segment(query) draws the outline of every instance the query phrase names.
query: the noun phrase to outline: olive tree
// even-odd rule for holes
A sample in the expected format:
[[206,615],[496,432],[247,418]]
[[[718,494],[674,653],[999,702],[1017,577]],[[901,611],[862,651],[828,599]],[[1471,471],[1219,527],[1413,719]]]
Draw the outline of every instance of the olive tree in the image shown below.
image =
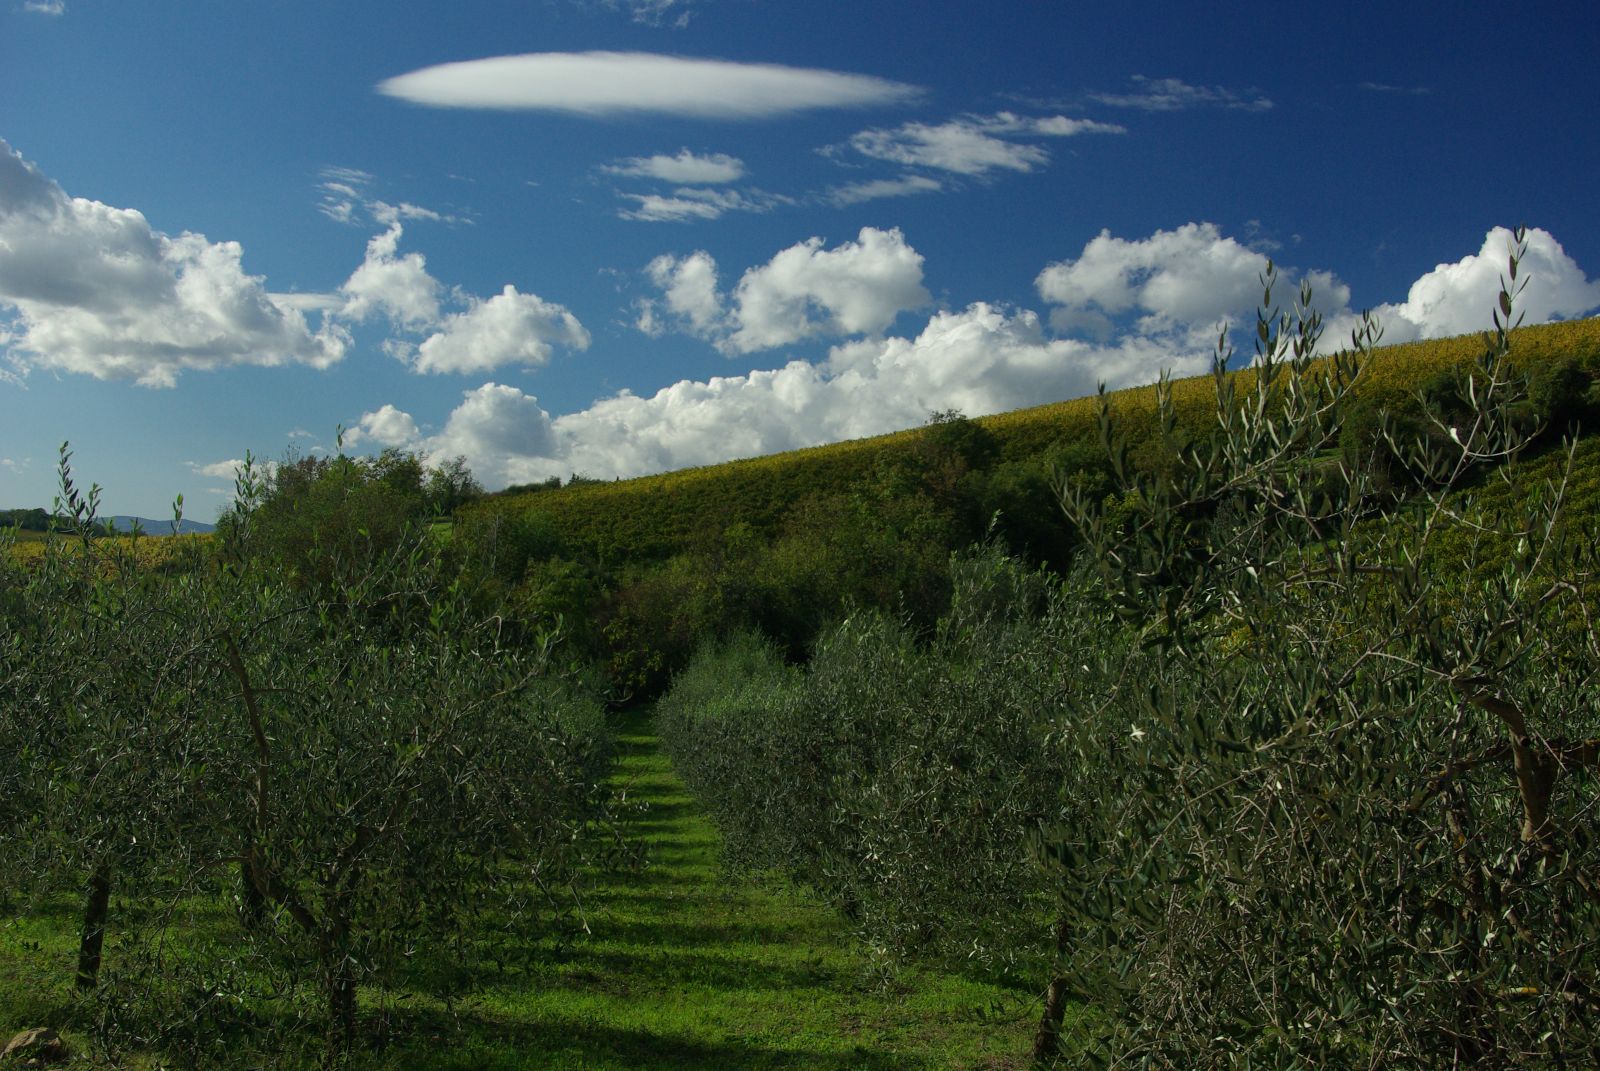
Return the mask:
[[[1058,818],[1041,829],[1035,850],[1057,881],[1057,961],[1034,1054],[1052,1058],[1067,1001],[1092,1001],[1099,1030],[1084,1059],[1111,1067],[1286,1067],[1591,1066],[1600,1055],[1594,951],[1600,932],[1600,862],[1592,832],[1600,718],[1595,529],[1569,513],[1562,469],[1544,488],[1513,488],[1512,509],[1489,509],[1482,479],[1517,480],[1516,459],[1537,430],[1527,428],[1524,384],[1507,360],[1522,246],[1513,247],[1484,355],[1462,378],[1469,411],[1435,415],[1426,436],[1384,430],[1386,447],[1425,490],[1404,500],[1380,491],[1373,472],[1337,449],[1341,418],[1370,361],[1378,332],[1370,323],[1330,362],[1313,364],[1321,325],[1304,290],[1294,315],[1261,315],[1255,367],[1235,376],[1218,353],[1216,429],[1182,447],[1170,469],[1142,475],[1127,468],[1105,403],[1101,428],[1122,487],[1116,510],[1067,490],[1062,502],[1084,539],[1107,602],[1125,622],[1060,745],[1085,776],[1064,785]],[[1173,410],[1163,389],[1160,410],[1169,428]]]

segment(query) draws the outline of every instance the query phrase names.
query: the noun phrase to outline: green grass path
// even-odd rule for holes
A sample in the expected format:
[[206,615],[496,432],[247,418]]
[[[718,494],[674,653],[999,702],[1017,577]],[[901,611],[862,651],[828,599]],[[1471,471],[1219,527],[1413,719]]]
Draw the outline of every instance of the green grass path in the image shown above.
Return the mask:
[[[670,765],[645,712],[620,718],[614,783],[639,810],[623,827],[628,841],[643,848],[647,863],[594,871],[583,896],[586,930],[497,945],[480,937],[478,962],[470,972],[433,975],[421,968],[407,990],[364,994],[364,1015],[381,1041],[355,1062],[362,1071],[651,1071],[782,1068],[851,1071],[1023,1068],[1035,1006],[1029,995],[946,972],[908,971],[885,983],[833,910],[797,892],[728,878],[719,868],[717,834]],[[69,991],[76,905],[65,904],[61,914],[0,923],[0,1032],[55,1023]],[[150,1054],[122,1066],[144,1069],[164,1066]],[[447,1005],[439,994],[466,991]]]
[[479,1012],[500,1019],[512,1036],[526,1030],[523,1058],[510,1056],[500,1044],[437,1067],[617,1069],[784,1068],[849,1069],[1019,1068],[1027,1048],[1027,996],[948,974],[911,972],[885,986],[831,909],[791,892],[726,879],[717,865],[718,835],[672,769],[645,714],[632,714],[620,722],[616,783],[645,810],[627,826],[648,853],[645,868],[599,874],[584,903],[589,932],[542,958],[537,982],[485,993]]

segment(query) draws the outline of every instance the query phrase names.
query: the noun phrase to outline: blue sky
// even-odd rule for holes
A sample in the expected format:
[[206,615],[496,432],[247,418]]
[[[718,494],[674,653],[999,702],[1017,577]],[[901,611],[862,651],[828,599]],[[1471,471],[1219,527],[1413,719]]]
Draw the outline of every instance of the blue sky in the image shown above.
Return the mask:
[[58,443],[72,440],[79,477],[103,484],[107,511],[161,516],[180,492],[192,517],[209,520],[226,501],[235,459],[331,449],[340,424],[353,452],[393,445],[467,459],[490,488],[556,474],[630,475],[892,430],[952,406],[975,415],[1203,369],[1220,322],[1249,323],[1268,256],[1292,284],[1309,277],[1336,338],[1374,308],[1394,341],[1485,328],[1509,226],[1531,226],[1529,319],[1574,318],[1600,308],[1595,64],[1600,14],[1592,5],[1241,5],[563,0],[431,3],[0,0],[0,507],[48,504]]

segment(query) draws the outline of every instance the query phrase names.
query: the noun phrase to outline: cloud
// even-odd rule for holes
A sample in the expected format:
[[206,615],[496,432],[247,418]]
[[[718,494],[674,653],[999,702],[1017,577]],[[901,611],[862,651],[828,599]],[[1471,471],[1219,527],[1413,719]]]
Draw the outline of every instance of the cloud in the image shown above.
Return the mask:
[[[623,390],[578,412],[552,417],[533,396],[494,382],[467,393],[437,436],[416,438],[415,445],[438,456],[464,455],[489,487],[578,471],[601,477],[627,477],[860,437],[921,424],[929,412],[953,408],[977,416],[1090,393],[1102,382],[1113,389],[1151,382],[1165,370],[1177,376],[1200,374],[1210,366],[1217,316],[1251,309],[1260,296],[1252,276],[1248,292],[1234,285],[1262,260],[1208,224],[1196,223],[1131,241],[1103,234],[1086,244],[1082,256],[1053,265],[1040,274],[1040,291],[1060,309],[1093,310],[1106,317],[1111,337],[1103,341],[1054,336],[1035,312],[983,302],[933,314],[916,336],[857,339],[834,346],[820,362],[793,360],[777,368],[703,380],[683,380],[646,397]],[[1484,318],[1505,259],[1508,231],[1491,230],[1481,251],[1418,278],[1406,302],[1382,308],[1421,318],[1417,330],[1473,329],[1464,310]],[[1580,314],[1600,304],[1600,282],[1589,282],[1546,232],[1530,230],[1525,302],[1531,319]],[[717,288],[714,261],[699,251],[684,258],[659,257],[648,270],[677,315],[691,322],[697,315],[710,333],[730,330],[733,321]],[[1327,271],[1305,271],[1325,307],[1348,315],[1349,289]]]
[[[187,462],[187,467],[196,474],[210,478],[234,481],[239,473],[245,466],[245,461],[241,459],[230,459],[212,463]],[[277,471],[278,462],[267,459],[252,459],[252,469],[257,476],[269,478]]]
[[760,191],[742,191],[685,187],[674,190],[671,195],[620,193],[619,197],[636,203],[636,208],[619,210],[619,216],[625,219],[650,222],[684,222],[696,220],[714,220],[730,212],[763,213],[778,205],[793,203],[789,198]]
[[1214,327],[1218,321],[1252,309],[1260,294],[1259,278],[1269,262],[1266,256],[1222,235],[1213,223],[1189,223],[1171,231],[1158,231],[1146,239],[1131,241],[1112,236],[1107,230],[1086,244],[1077,259],[1052,263],[1041,272],[1034,283],[1042,299],[1056,307],[1051,316],[1051,325],[1060,331],[1084,331],[1102,335],[1112,328],[1112,319],[1129,313],[1142,318],[1140,329],[1148,333],[1191,323]]
[[[1056,331],[1108,337],[1116,333],[1163,337],[1178,345],[1196,344],[1224,321],[1252,321],[1262,295],[1259,280],[1267,265],[1267,256],[1223,235],[1213,223],[1192,223],[1138,240],[1124,240],[1103,232],[1085,245],[1080,257],[1048,265],[1035,280],[1039,295],[1053,307],[1049,321]],[[1445,337],[1489,329],[1513,234],[1503,227],[1488,231],[1479,252],[1436,267],[1415,280],[1403,302],[1384,303],[1371,310],[1382,326],[1386,344]],[[1529,324],[1584,316],[1600,308],[1600,280],[1589,280],[1550,233],[1534,228],[1527,233],[1528,248],[1518,272],[1527,284],[1516,305]],[[1345,346],[1361,318],[1350,306],[1351,288],[1330,272],[1281,270],[1276,300],[1285,307],[1293,301],[1302,280],[1311,285],[1313,306],[1324,315],[1323,351]]]
[[355,427],[345,430],[344,441],[345,445],[355,446],[362,442],[371,441],[382,447],[405,446],[415,442],[419,437],[419,428],[411,416],[390,404],[385,404],[375,411],[363,414]]
[[938,180],[920,175],[905,175],[900,178],[868,181],[832,187],[827,192],[826,196],[834,205],[843,206],[879,199],[942,191],[943,186]]
[[600,5],[609,10],[625,12],[637,24],[655,27],[668,26],[674,29],[682,29],[690,24],[694,7],[694,0],[599,0]]
[[[710,253],[697,251],[680,259],[665,254],[652,260],[645,272],[663,295],[658,305],[693,336],[711,339],[720,333],[725,319],[722,299],[718,286],[717,266]],[[644,302],[637,326],[647,334],[654,336],[664,333],[666,327],[657,320],[657,302]]]
[[507,364],[540,365],[548,361],[556,344],[582,351],[590,345],[590,336],[575,316],[561,305],[545,301],[536,295],[520,293],[508,283],[501,293],[483,301],[473,299],[466,311],[445,317],[438,331],[423,340],[416,350],[413,369],[425,373],[449,373],[486,372]]
[[1092,93],[1088,98],[1102,105],[1133,108],[1155,112],[1167,112],[1206,108],[1255,112],[1267,111],[1274,107],[1273,101],[1253,89],[1239,91],[1217,86],[1195,86],[1174,78],[1154,79],[1135,74],[1132,79],[1135,88],[1129,93]]
[[682,380],[645,398],[625,391],[574,413],[552,418],[534,398],[512,387],[492,384],[467,393],[441,433],[416,443],[436,456],[463,455],[489,487],[534,480],[575,471],[602,477],[623,477],[764,454],[881,433],[922,423],[930,411],[958,408],[969,415],[981,415],[1090,392],[1101,381],[1117,386],[1153,381],[1165,367],[1181,375],[1204,371],[1210,351],[1175,353],[1159,342],[1135,338],[1106,347],[1047,337],[1036,313],[977,303],[962,311],[936,313],[916,337],[861,340],[838,346],[821,362],[792,361],[780,368],[700,381]]
[[[1513,235],[1507,228],[1496,227],[1488,231],[1479,252],[1452,263],[1442,263],[1415,280],[1404,302],[1383,304],[1372,310],[1384,328],[1384,343],[1440,338],[1490,329],[1502,277],[1506,274]],[[1527,283],[1517,300],[1516,311],[1528,324],[1583,317],[1600,309],[1600,279],[1590,280],[1549,232],[1534,227],[1527,232],[1527,250],[1519,266],[1519,279]],[[1325,350],[1346,343],[1359,318],[1346,307],[1349,295],[1345,290],[1342,301],[1317,302],[1326,311]]]
[[1402,86],[1366,81],[1359,84],[1358,88],[1370,92],[1418,96],[1431,95],[1433,91],[1432,87],[1420,86]]
[[926,304],[931,298],[922,284],[923,257],[906,243],[900,231],[865,227],[855,240],[827,250],[821,237],[814,237],[777,253],[767,264],[747,270],[726,300],[716,289],[716,264],[703,250],[684,258],[657,257],[646,272],[663,297],[640,304],[640,328],[656,335],[672,326],[713,342],[728,355],[764,350],[809,338],[879,333],[887,329],[901,312]]
[[476,473],[491,480],[514,469],[518,459],[549,456],[558,452],[555,433],[550,416],[539,404],[537,398],[512,387],[489,382],[473,390],[463,392],[463,401],[450,415],[442,431],[422,443],[427,452],[436,457],[466,456]]
[[989,117],[967,116],[936,125],[912,122],[893,129],[868,129],[851,136],[849,145],[864,156],[900,164],[933,168],[970,176],[981,176],[998,169],[1028,172],[1048,162],[1050,154],[1038,144],[1005,140],[1020,136],[1068,137],[1088,133],[1125,133],[1122,126],[1059,116],[1039,118],[1022,117],[1007,111]]
[[689,58],[647,53],[589,52],[510,55],[432,66],[385,80],[376,87],[380,93],[425,106],[440,107],[551,111],[588,117],[655,114],[697,118],[746,120],[775,117],[819,109],[893,105],[914,100],[923,94],[920,88],[876,77],[816,69]]
[[175,237],[154,230],[141,213],[70,195],[0,140],[0,339],[15,369],[41,368],[86,374],[103,379],[131,379],[148,387],[172,387],[181,372],[244,365],[304,364],[322,369],[342,359],[349,341],[346,331],[326,317],[314,331],[302,310],[266,291],[261,278],[242,271],[243,248],[236,242],[215,243],[188,231]]
[[607,173],[625,177],[649,178],[682,185],[707,185],[734,182],[745,176],[745,165],[737,157],[716,153],[700,156],[685,148],[674,156],[660,155],[627,158],[602,169]]
[[417,252],[396,256],[403,228],[399,222],[394,222],[382,233],[369,240],[363,262],[340,289],[345,299],[339,314],[355,321],[366,320],[379,311],[396,323],[409,327],[432,325],[441,319],[440,299],[444,288],[426,269],[425,258]]
[[389,226],[404,220],[419,220],[450,223],[471,223],[470,219],[406,202],[394,204],[370,196],[369,189],[376,179],[370,173],[356,169],[341,167],[327,167],[320,172],[318,211],[339,223],[359,225],[369,218],[383,226]]
[[[393,221],[386,230],[369,240],[364,260],[341,287],[336,300],[338,316],[358,323],[381,315],[403,334],[381,342],[383,350],[420,373],[483,373],[507,364],[534,366],[547,362],[558,344],[582,351],[591,343],[589,333],[567,308],[506,284],[501,293],[484,300],[444,286],[427,271],[425,259],[420,253],[397,253],[404,225]],[[445,303],[466,306],[459,312],[446,312]]]
[[53,16],[63,16],[67,10],[65,0],[25,0],[21,7],[24,12]]

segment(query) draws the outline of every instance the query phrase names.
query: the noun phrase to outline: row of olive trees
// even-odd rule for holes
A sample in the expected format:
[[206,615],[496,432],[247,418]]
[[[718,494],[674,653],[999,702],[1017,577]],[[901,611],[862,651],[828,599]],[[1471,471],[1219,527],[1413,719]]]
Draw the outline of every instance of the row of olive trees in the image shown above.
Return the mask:
[[[89,539],[96,499],[75,489],[63,454],[64,501],[84,538],[52,544],[42,563],[27,567],[0,553],[0,840],[10,901],[79,887],[84,903],[78,986],[97,990],[105,934],[117,926],[117,903],[145,918],[203,896],[237,899],[239,955],[282,972],[291,987],[319,992],[332,1051],[347,1049],[356,1034],[359,987],[388,981],[419,953],[425,963],[464,947],[491,901],[530,924],[575,871],[583,831],[602,807],[606,747],[601,710],[551,668],[548,643],[508,647],[495,622],[477,617],[422,529],[410,529],[386,549],[330,561],[350,548],[312,546],[304,560],[338,582],[320,585],[290,582],[254,547],[262,485],[249,467],[239,475],[239,502],[220,548],[158,571],[143,566],[137,546]],[[185,934],[173,933],[149,946],[182,948]]]
[[[1087,546],[1080,569],[1056,597],[1038,600],[996,570],[961,594],[934,642],[921,646],[894,624],[856,617],[832,633],[805,672],[738,650],[685,675],[662,709],[676,757],[729,834],[737,862],[782,868],[834,896],[876,946],[900,953],[1009,952],[1039,976],[1043,1007],[1034,1056],[1043,1064],[1059,1058],[1068,1006],[1086,1007],[1071,1035],[1075,1063],[1119,1067],[1592,1066],[1600,1055],[1595,949],[1600,937],[1600,848],[1592,834],[1600,726],[1596,528],[1569,509],[1566,477],[1497,497],[1483,481],[1518,480],[1517,455],[1530,437],[1522,383],[1505,360],[1520,259],[1514,248],[1490,346],[1461,382],[1472,408],[1410,439],[1388,428],[1383,472],[1337,448],[1343,419],[1377,336],[1370,326],[1331,364],[1312,363],[1320,326],[1304,292],[1294,315],[1261,318],[1255,367],[1231,376],[1219,356],[1215,431],[1174,445],[1172,464],[1150,473],[1127,465],[1109,410],[1102,428],[1119,491],[1108,497],[1065,486],[1062,505]],[[1425,493],[1396,498],[1392,465]]]

